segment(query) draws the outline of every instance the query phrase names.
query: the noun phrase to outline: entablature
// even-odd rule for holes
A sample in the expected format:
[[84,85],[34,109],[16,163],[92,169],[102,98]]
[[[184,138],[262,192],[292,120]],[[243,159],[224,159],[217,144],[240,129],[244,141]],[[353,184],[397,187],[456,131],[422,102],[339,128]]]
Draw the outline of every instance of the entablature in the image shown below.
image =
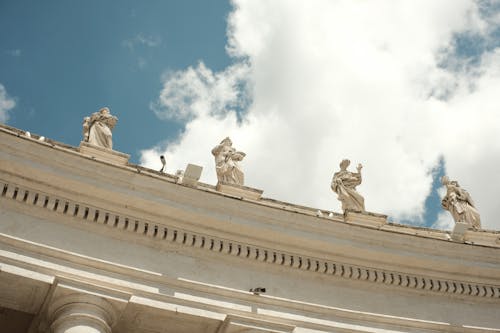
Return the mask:
[[42,215],[51,220],[101,232],[116,238],[135,238],[140,242],[161,248],[161,244],[195,249],[219,255],[222,261],[229,257],[340,278],[372,283],[400,288],[470,297],[500,298],[500,263],[498,233],[481,231],[469,231],[468,242],[477,242],[482,246],[452,241],[445,232],[386,224],[384,215],[347,213],[346,215],[316,216],[314,209],[264,199],[253,200],[220,193],[212,186],[201,184],[196,188],[177,184],[175,177],[131,165],[119,165],[91,159],[75,150],[55,144],[18,136],[0,127],[2,164],[0,187],[2,204],[26,214]]

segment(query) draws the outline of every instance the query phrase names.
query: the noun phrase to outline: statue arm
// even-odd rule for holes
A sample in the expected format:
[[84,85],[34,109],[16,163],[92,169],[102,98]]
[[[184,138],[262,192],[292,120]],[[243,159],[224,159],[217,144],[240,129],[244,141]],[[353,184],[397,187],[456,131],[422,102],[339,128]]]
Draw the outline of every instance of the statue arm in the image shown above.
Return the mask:
[[362,177],[361,172],[357,172],[359,173],[353,173],[352,175],[353,181],[354,179],[353,183],[354,183],[353,185],[357,186],[361,184],[362,182]]
[[443,209],[448,210],[449,206],[448,196],[447,198],[447,196],[443,198],[441,202],[441,205]]
[[341,178],[340,178],[338,173],[335,173],[332,179],[331,184],[331,189],[335,192],[337,193],[338,191],[338,187],[344,184],[343,183],[343,182]]
[[359,185],[360,185],[362,181],[362,175],[361,171],[363,167],[361,163],[359,163],[357,167],[357,173],[354,174],[354,175],[356,178],[358,183],[356,184]]
[[335,179],[332,179],[331,184],[331,189],[335,192],[336,192],[336,188],[337,184],[336,185]]
[[243,158],[247,155],[245,153],[241,152],[234,152],[231,156],[232,159],[236,161],[240,161],[244,159]]
[[91,127],[94,123],[95,122],[100,120],[100,116],[99,112],[94,112],[90,117],[90,125]]

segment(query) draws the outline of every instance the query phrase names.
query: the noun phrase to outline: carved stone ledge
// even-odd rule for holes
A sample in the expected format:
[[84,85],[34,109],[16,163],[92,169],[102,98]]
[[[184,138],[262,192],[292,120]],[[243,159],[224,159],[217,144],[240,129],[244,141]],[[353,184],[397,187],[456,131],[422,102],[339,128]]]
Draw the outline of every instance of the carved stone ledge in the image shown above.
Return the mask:
[[[66,199],[38,192],[34,190],[0,181],[1,199],[11,199],[21,203],[49,210],[56,214],[62,214],[71,216],[85,223],[91,222],[125,232],[129,232],[182,246],[196,247],[202,250],[238,257],[242,259],[259,261],[263,263],[298,269],[352,280],[390,285],[398,287],[451,294],[468,297],[482,297],[500,299],[500,285],[479,284],[471,281],[463,281],[451,280],[403,272],[392,271],[371,267],[366,267],[311,257],[298,253],[288,253],[278,250],[230,240],[169,226],[159,222],[149,221],[108,211],[101,208],[88,206],[81,202],[72,202]],[[386,216],[371,213],[347,212],[345,216],[347,222],[367,227],[377,228],[386,224]],[[495,232],[490,238],[498,236]]]
[[82,141],[79,148],[80,153],[102,161],[108,162],[114,164],[123,165],[127,165],[130,155],[109,149],[90,144],[90,143]]
[[352,224],[370,227],[375,228],[379,228],[387,223],[387,216],[379,214],[365,212],[361,212],[349,211],[347,210],[344,214],[344,218],[345,222]]
[[225,182],[219,181],[216,186],[216,190],[220,192],[235,196],[242,197],[246,199],[257,200],[261,198],[263,191],[258,189],[253,188],[241,185],[227,183]]
[[492,231],[487,232],[482,230],[473,230],[468,224],[469,228],[464,232],[464,241],[472,244],[490,246],[493,244],[500,244],[500,232],[490,232]]
[[292,325],[280,323],[276,323],[262,320],[258,320],[253,318],[240,316],[236,315],[228,315],[220,327],[218,332],[222,333],[241,332],[248,332],[263,333],[267,332],[280,333],[289,333],[293,332],[296,327]]

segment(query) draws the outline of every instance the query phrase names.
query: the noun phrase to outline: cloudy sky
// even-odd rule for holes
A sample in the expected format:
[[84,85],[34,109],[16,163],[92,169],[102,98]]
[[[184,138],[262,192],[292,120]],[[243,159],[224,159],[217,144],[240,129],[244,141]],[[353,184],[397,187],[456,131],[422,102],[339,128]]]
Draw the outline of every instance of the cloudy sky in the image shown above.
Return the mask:
[[247,154],[243,162],[246,185],[264,190],[264,196],[338,212],[341,207],[330,187],[331,178],[343,157],[352,160],[351,168],[363,163],[363,184],[357,188],[364,195],[367,210],[389,215],[393,221],[450,230],[453,222],[440,208],[439,177],[446,173],[470,192],[481,214],[483,228],[500,229],[500,205],[498,200],[500,173],[500,1],[447,0],[393,1],[293,1],[289,0],[205,1],[121,1],[45,1],[4,0],[0,4],[0,121],[76,146],[81,139],[81,118],[106,105],[120,118],[114,133],[114,148],[132,154],[132,161],[159,170],[159,155],[166,155],[168,172],[173,173],[191,163],[203,166],[202,182],[217,183],[210,150],[226,136],[230,136],[236,148]]

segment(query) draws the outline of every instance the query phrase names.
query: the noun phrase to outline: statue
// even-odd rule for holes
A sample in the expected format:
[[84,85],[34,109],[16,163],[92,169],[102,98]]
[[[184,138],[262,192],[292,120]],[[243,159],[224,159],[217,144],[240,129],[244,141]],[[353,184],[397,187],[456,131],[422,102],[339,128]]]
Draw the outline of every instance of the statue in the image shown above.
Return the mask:
[[331,183],[331,187],[334,192],[338,194],[338,200],[341,201],[344,212],[348,210],[353,211],[358,211],[365,212],[364,199],[356,190],[355,187],[361,184],[362,180],[361,171],[362,165],[358,163],[357,170],[357,174],[346,170],[350,163],[349,159],[343,159],[340,164],[340,171],[335,173]]
[[232,184],[243,185],[244,183],[244,174],[237,162],[242,160],[246,155],[245,153],[237,151],[232,146],[232,142],[229,137],[227,137],[221,141],[219,145],[218,145],[212,149],[212,153],[215,158],[216,170],[217,176],[219,181],[228,183]]
[[112,130],[116,124],[118,118],[110,114],[109,108],[105,107],[94,113],[89,117],[85,117],[83,124],[83,139],[84,141],[94,145],[110,149],[112,149]]
[[450,181],[446,175],[441,178],[441,182],[446,188],[446,196],[441,200],[442,207],[450,212],[456,224],[459,222],[471,225],[473,229],[481,229],[480,217],[479,213],[474,204],[471,197],[467,191],[460,187],[457,181]]
[[86,143],[87,142],[89,141],[89,137],[90,127],[91,126],[90,121],[90,117],[84,117],[83,124],[83,139]]

